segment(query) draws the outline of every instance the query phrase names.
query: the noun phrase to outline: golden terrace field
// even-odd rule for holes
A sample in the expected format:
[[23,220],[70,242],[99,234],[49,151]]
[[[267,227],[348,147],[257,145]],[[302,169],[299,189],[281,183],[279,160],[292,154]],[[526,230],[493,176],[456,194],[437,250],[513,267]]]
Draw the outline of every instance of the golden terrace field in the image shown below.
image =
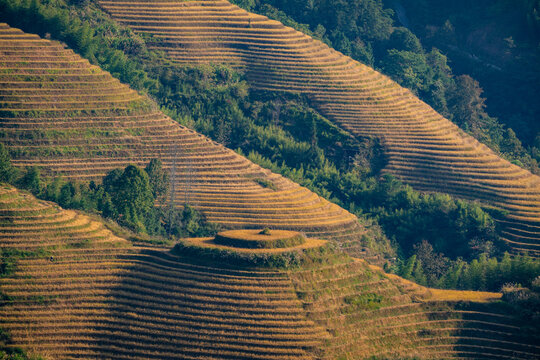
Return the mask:
[[310,350],[328,336],[304,316],[302,309],[285,274],[274,272],[251,272],[199,266],[180,260],[163,249],[148,249],[131,246],[127,241],[115,237],[100,224],[18,192],[14,188],[4,187],[0,191],[0,243],[3,248],[30,249],[45,249],[46,253],[19,259],[16,272],[0,280],[2,291],[8,300],[0,309],[1,325],[9,331],[15,343],[50,358],[179,359],[214,358],[263,359],[308,359]]
[[455,292],[463,301],[441,301],[427,289],[412,285],[396,277],[388,277],[378,269],[344,255],[338,256],[331,262],[316,267],[283,269],[235,268],[223,262],[209,262],[173,254],[166,249],[135,246],[113,235],[98,222],[21,193],[8,185],[0,188],[0,244],[3,249],[33,250],[18,260],[15,270],[0,279],[4,301],[0,309],[1,327],[10,333],[14,344],[39,353],[50,359],[66,358],[153,359],[360,359],[372,356],[436,358],[474,358],[533,359],[539,353],[538,339],[524,331],[523,324],[497,303],[467,301],[471,299],[485,301],[498,294]]
[[47,177],[60,176],[80,180],[98,180],[112,169],[132,164],[144,166],[153,158],[161,159],[167,169],[174,168],[175,198],[178,205],[188,202],[205,214],[209,220],[232,228],[269,227],[295,230],[318,237],[340,240],[353,254],[358,252],[363,229],[355,216],[300,186],[255,164],[201,135],[180,125],[155,109],[151,102],[100,69],[58,43],[42,39],[35,35],[26,34],[5,24],[0,24],[0,126],[4,137],[0,140],[9,148],[15,166],[39,166]]
[[268,18],[246,12],[225,0],[174,1],[170,0],[146,1],[100,0],[100,4],[116,20],[131,27],[138,33],[152,36],[147,42],[151,48],[164,51],[177,63],[225,63],[244,70],[255,89],[302,92],[312,99],[319,111],[345,129],[358,136],[375,136],[382,139],[389,161],[384,171],[392,174],[420,190],[445,192],[460,197],[479,200],[508,212],[498,219],[504,228],[504,238],[515,252],[526,251],[540,256],[540,178],[500,158],[485,146],[466,134],[412,94],[381,74],[331,49],[324,44]]

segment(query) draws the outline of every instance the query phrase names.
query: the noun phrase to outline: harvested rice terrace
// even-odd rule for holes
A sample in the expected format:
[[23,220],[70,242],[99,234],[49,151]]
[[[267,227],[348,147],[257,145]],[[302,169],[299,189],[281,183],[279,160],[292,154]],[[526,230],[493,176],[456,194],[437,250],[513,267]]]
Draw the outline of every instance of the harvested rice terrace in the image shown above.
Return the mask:
[[333,359],[340,358],[360,359],[375,356],[394,358],[414,357],[423,358],[493,358],[519,359],[535,358],[540,350],[533,337],[525,340],[516,319],[488,303],[460,303],[429,300],[429,294],[421,294],[428,299],[424,302],[415,302],[410,299],[418,289],[406,290],[377,271],[370,271],[363,262],[356,261],[307,271],[291,272],[291,279],[307,313],[307,317],[326,329],[334,337],[329,341],[323,358]]
[[[540,228],[540,178],[500,158],[484,145],[467,135],[412,94],[381,74],[329,48],[324,44],[288,27],[262,16],[251,14],[224,0],[176,1],[145,1],[99,0],[100,5],[116,20],[131,27],[136,32],[151,35],[148,45],[166,52],[177,63],[225,63],[246,71],[252,85],[262,90],[299,91],[311,96],[320,112],[356,136],[380,136],[386,149],[390,164],[385,170],[420,190],[433,191],[445,191],[453,195],[473,200],[479,200],[508,211],[510,215],[498,219],[504,228],[508,220],[526,218],[528,223]],[[517,252],[525,250],[536,256],[540,254],[540,237],[537,231],[527,236],[511,227],[504,229],[510,248]],[[527,250],[520,246],[521,242],[529,243]]]
[[24,250],[49,250],[19,259],[14,272],[0,278],[0,286],[7,300],[0,308],[1,326],[10,333],[16,345],[52,358],[165,359],[305,359],[368,358],[374,354],[394,357],[416,355],[422,358],[493,358],[534,359],[540,349],[534,335],[524,333],[520,320],[488,303],[434,301],[416,302],[411,300],[411,294],[423,293],[417,285],[409,289],[364,262],[345,257],[343,261],[314,268],[288,270],[234,268],[222,263],[194,263],[192,259],[174,255],[165,249],[134,246],[106,231],[106,241],[93,237],[91,223],[104,230],[103,225],[82,215],[36,199],[9,186],[1,186],[0,194],[0,247]]
[[101,224],[73,211],[62,211],[55,205],[43,202],[37,202],[31,195],[21,194],[12,188],[1,185],[0,192],[0,236],[2,248],[13,248],[21,250],[34,250],[39,248],[48,249],[53,249],[59,246],[75,248],[83,246],[91,240],[95,246],[127,245],[126,241],[116,237]]
[[[9,330],[16,344],[54,358],[142,358],[177,359],[181,358],[296,359],[311,358],[311,349],[319,345],[327,336],[322,329],[305,319],[301,306],[286,275],[275,271],[248,271],[195,265],[182,261],[165,251],[132,247],[127,241],[114,236],[100,224],[80,215],[21,193],[10,187],[3,186],[0,192],[0,247],[24,250],[48,249],[48,253],[19,259],[15,273],[0,280],[2,290],[9,300],[0,310],[3,327]],[[94,228],[104,229],[103,239],[94,237]]]
[[[356,217],[304,188],[255,164],[201,135],[180,125],[160,112],[147,99],[58,43],[24,33],[5,24],[0,24],[0,124],[3,136],[0,140],[9,148],[15,166],[39,166],[43,175],[50,177],[61,176],[82,181],[99,180],[110,170],[132,164],[144,166],[153,158],[161,159],[166,169],[173,169],[178,205],[190,202],[204,212],[209,220],[231,228],[246,227],[276,227],[305,232],[311,236],[333,238],[347,243],[347,247],[352,254],[359,253],[361,236],[364,232]],[[265,187],[260,184],[269,183],[271,187]]]
[[195,265],[189,259],[181,260],[163,249],[147,249],[133,246],[108,232],[107,242],[95,238],[86,223],[101,225],[71,212],[21,193],[10,187],[3,186],[0,190],[0,217],[9,220],[0,222],[0,246],[22,250],[49,249],[47,253],[18,259],[15,273],[0,279],[0,287],[8,300],[0,309],[1,325],[9,331],[16,345],[38,352],[50,358],[173,359],[227,358],[234,359],[312,359],[315,350],[329,335],[305,317],[301,305],[286,274],[275,271],[252,271]]

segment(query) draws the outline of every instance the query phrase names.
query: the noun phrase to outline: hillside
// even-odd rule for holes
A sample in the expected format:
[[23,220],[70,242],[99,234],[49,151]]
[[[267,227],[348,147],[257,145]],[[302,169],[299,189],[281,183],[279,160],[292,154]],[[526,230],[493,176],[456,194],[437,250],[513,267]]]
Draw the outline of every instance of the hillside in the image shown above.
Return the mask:
[[47,254],[18,259],[15,273],[0,280],[4,300],[0,309],[2,325],[11,335],[13,343],[50,359],[65,358],[89,358],[190,359],[201,358],[302,359],[309,358],[309,351],[326,337],[322,329],[307,320],[286,276],[276,272],[253,272],[197,266],[187,259],[180,260],[164,249],[148,249],[131,246],[127,241],[113,237],[106,243],[95,236],[96,230],[84,224],[87,219],[81,216],[79,221],[71,220],[74,214],[4,186],[0,191],[0,215],[3,219],[0,232],[0,247],[21,250],[42,248]]
[[478,1],[470,6],[464,1],[457,1],[450,3],[443,1],[430,1],[404,0],[402,9],[408,17],[411,26],[422,42],[429,46],[435,46],[444,51],[452,62],[452,67],[457,71],[471,75],[479,81],[485,93],[487,107],[490,113],[513,129],[524,143],[538,148],[537,138],[540,133],[540,123],[538,119],[540,105],[537,100],[540,95],[540,73],[538,67],[539,57],[538,46],[540,39],[540,18],[538,14],[540,3],[534,0],[522,1],[516,4],[504,1]]
[[[163,248],[148,248],[133,246],[103,229],[103,240],[95,236],[93,228],[102,228],[99,223],[24,194],[9,186],[0,188],[0,244],[3,249],[34,249],[17,260],[14,269],[0,279],[4,300],[0,309],[2,327],[11,334],[11,346],[19,346],[50,359],[56,358],[235,359],[342,359],[411,357],[430,358],[492,358],[533,359],[538,353],[534,329],[525,329],[519,319],[503,304],[491,302],[499,294],[447,291],[456,295],[445,298],[395,277],[389,278],[377,268],[336,253],[326,262],[285,269],[281,268],[239,267],[225,262],[193,257],[180,251],[174,254]],[[91,226],[76,226],[83,223],[95,224]],[[447,300],[458,297],[460,302]]]
[[513,252],[528,251],[534,255],[540,254],[540,178],[500,158],[488,148],[463,132],[412,94],[381,74],[329,48],[324,44],[268,18],[246,12],[224,0],[202,0],[204,1],[148,2],[98,1],[113,18],[146,36],[150,48],[164,51],[177,63],[213,62],[227,64],[246,71],[252,85],[261,90],[300,92],[309,96],[314,106],[324,115],[355,135],[380,137],[389,162],[383,171],[394,175],[419,190],[430,191],[444,191],[456,196],[481,201],[502,210],[498,220],[503,227],[503,235]]
[[155,105],[111,76],[58,43],[40,38],[2,24],[0,30],[0,121],[2,129],[2,142],[9,148],[15,166],[40,166],[43,174],[51,178],[57,176],[78,180],[99,180],[110,170],[132,164],[144,166],[153,158],[161,159],[165,168],[169,170],[175,196],[174,201],[179,207],[187,202],[203,212],[209,220],[232,228],[269,227],[299,230],[311,235],[339,240],[354,253],[359,253],[363,231],[355,216],[300,186],[255,164],[199,134],[180,125],[155,109]]

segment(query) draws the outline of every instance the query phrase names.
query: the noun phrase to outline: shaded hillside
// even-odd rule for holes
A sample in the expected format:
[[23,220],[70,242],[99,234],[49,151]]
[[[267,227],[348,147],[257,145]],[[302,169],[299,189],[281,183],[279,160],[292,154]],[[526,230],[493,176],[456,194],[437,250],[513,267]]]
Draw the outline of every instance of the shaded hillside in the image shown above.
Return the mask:
[[525,144],[535,146],[538,158],[540,127],[540,105],[537,99],[540,97],[540,73],[539,68],[540,54],[538,47],[540,40],[540,2],[533,0],[524,0],[516,2],[500,1],[476,1],[471,4],[465,1],[446,2],[442,1],[406,0],[402,2],[411,23],[411,27],[424,43],[441,48],[452,62],[452,66],[457,72],[469,74],[479,80],[481,86],[485,91],[486,103],[490,114],[514,129],[519,137]]
[[[532,359],[540,349],[534,345],[535,332],[524,334],[522,324],[503,304],[489,302],[500,294],[449,291],[443,296],[395,277],[389,278],[377,268],[337,253],[326,263],[286,269],[233,267],[225,261],[204,261],[204,255],[196,259],[179,252],[176,256],[165,249],[132,246],[104,230],[106,241],[97,239],[91,227],[75,226],[77,221],[62,221],[73,217],[69,211],[20,193],[11,187],[3,186],[0,191],[0,245],[3,249],[34,250],[32,254],[17,259],[11,272],[0,278],[4,301],[0,309],[3,329],[10,334],[11,343],[50,358],[173,359],[250,359],[367,358],[374,356],[394,358],[416,356],[423,358],[455,357]],[[77,214],[81,220],[102,226]],[[464,302],[447,301],[453,298]]]
[[3,24],[0,28],[0,120],[3,137],[1,141],[9,148],[16,166],[39,166],[47,177],[62,176],[71,179],[98,180],[108,171],[131,163],[143,166],[151,159],[159,158],[170,173],[176,205],[189,203],[206,214],[208,220],[230,227],[266,226],[299,230],[322,237],[329,237],[348,243],[354,253],[359,249],[362,229],[353,215],[302,187],[251,162],[201,135],[178,124],[157,110],[151,102],[60,44],[27,34]]
[[[505,1],[478,1],[470,5],[465,1],[452,2],[417,0],[404,1],[362,0],[342,0],[337,7],[334,0],[229,0],[246,10],[266,16],[322,41],[340,52],[380,71],[411,91],[442,115],[506,159],[538,175],[539,149],[522,145],[521,140],[530,143],[538,133],[535,119],[538,115],[535,103],[538,96],[538,75],[531,71],[538,62],[533,55],[536,45],[522,41],[529,26],[529,38],[534,38],[534,32],[540,22],[537,13],[539,4],[536,0],[522,1],[515,5]],[[455,35],[461,39],[467,38],[473,43],[489,48],[498,43],[499,54],[482,59],[478,59],[478,47],[472,51],[457,49]],[[500,69],[491,63],[502,55],[512,68],[505,71],[507,76],[501,78]],[[476,75],[482,73],[480,86],[468,74]],[[487,86],[487,104],[487,110],[482,95],[482,88]],[[463,68],[463,58],[470,62],[468,69]],[[519,141],[514,131],[519,131]],[[448,10],[454,12],[449,17]],[[461,58],[454,56],[460,52]]]
[[141,2],[103,1],[99,2],[114,18],[146,36],[150,48],[164,51],[177,63],[210,62],[225,63],[247,71],[247,75],[254,87],[263,90],[300,92],[308,95],[317,109],[324,115],[355,135],[380,137],[388,158],[388,164],[384,170],[421,190],[446,192],[464,198],[479,200],[503,210],[499,219],[504,228],[504,236],[513,251],[528,251],[536,255],[539,251],[540,221],[540,179],[529,172],[500,158],[485,146],[466,134],[406,90],[379,73],[329,48],[324,44],[266,17],[251,14],[223,0],[164,2]]

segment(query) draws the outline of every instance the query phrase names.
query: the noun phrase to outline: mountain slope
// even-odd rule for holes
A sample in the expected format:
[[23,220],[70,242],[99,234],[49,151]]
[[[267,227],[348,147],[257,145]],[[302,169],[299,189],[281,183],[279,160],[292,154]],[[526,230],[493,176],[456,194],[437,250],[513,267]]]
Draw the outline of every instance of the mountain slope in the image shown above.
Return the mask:
[[[447,296],[438,296],[429,290],[388,275],[362,261],[336,254],[333,261],[305,267],[286,269],[232,267],[225,261],[208,261],[181,253],[176,255],[163,248],[148,248],[136,246],[114,236],[99,223],[3,185],[0,190],[0,248],[34,251],[18,259],[13,271],[0,277],[3,301],[0,305],[1,327],[11,335],[12,344],[40,354],[48,358],[145,359],[361,359],[376,356],[384,358],[487,358],[534,359],[540,350],[537,335],[506,307],[490,302],[501,294],[447,291]],[[103,237],[96,237],[95,231],[102,231]]]
[[243,157],[195,132],[180,125],[160,112],[146,99],[108,74],[57,43],[30,35],[2,23],[0,31],[0,124],[2,131],[2,142],[9,148],[15,166],[40,166],[44,174],[51,177],[60,175],[71,179],[97,180],[114,168],[123,167],[131,163],[143,166],[153,158],[161,159],[165,168],[169,169],[175,192],[175,202],[179,207],[188,202],[204,213],[210,221],[220,223],[227,227],[269,227],[299,230],[309,234],[341,241],[354,253],[359,249],[361,236],[364,231],[355,216],[300,186],[252,163]]
[[485,202],[509,213],[499,219],[504,228],[504,237],[510,247],[516,252],[525,250],[534,255],[540,255],[540,178],[500,158],[488,148],[462,131],[412,94],[381,74],[329,48],[324,44],[268,18],[246,12],[224,0],[128,2],[103,0],[98,2],[115,19],[148,36],[149,48],[165,51],[177,63],[222,62],[245,70],[255,89],[300,92],[307,94],[320,112],[356,136],[380,136],[388,157],[388,163],[385,170],[420,190],[445,192],[457,196]]
[[0,306],[1,325],[10,334],[13,344],[43,355],[48,359],[81,358],[193,359],[208,358],[255,359],[312,359],[312,349],[328,336],[311,321],[307,320],[286,275],[275,272],[252,272],[193,265],[190,260],[181,261],[164,249],[147,249],[133,246],[124,239],[116,238],[99,223],[21,193],[11,187],[1,186],[0,195],[0,249],[32,250],[36,253],[17,260],[16,271],[0,278],[3,300]]
[[335,337],[327,343],[325,359],[365,359],[373,357],[379,359],[470,358],[479,359],[508,358],[533,358],[540,348],[531,345],[535,343],[535,335],[532,331],[529,338],[524,337],[519,322],[510,311],[489,301],[498,298],[499,294],[447,290],[443,296],[436,290],[426,289],[395,276],[385,275],[375,267],[368,267],[363,260],[291,273],[291,278],[304,305],[308,318],[324,328]]

